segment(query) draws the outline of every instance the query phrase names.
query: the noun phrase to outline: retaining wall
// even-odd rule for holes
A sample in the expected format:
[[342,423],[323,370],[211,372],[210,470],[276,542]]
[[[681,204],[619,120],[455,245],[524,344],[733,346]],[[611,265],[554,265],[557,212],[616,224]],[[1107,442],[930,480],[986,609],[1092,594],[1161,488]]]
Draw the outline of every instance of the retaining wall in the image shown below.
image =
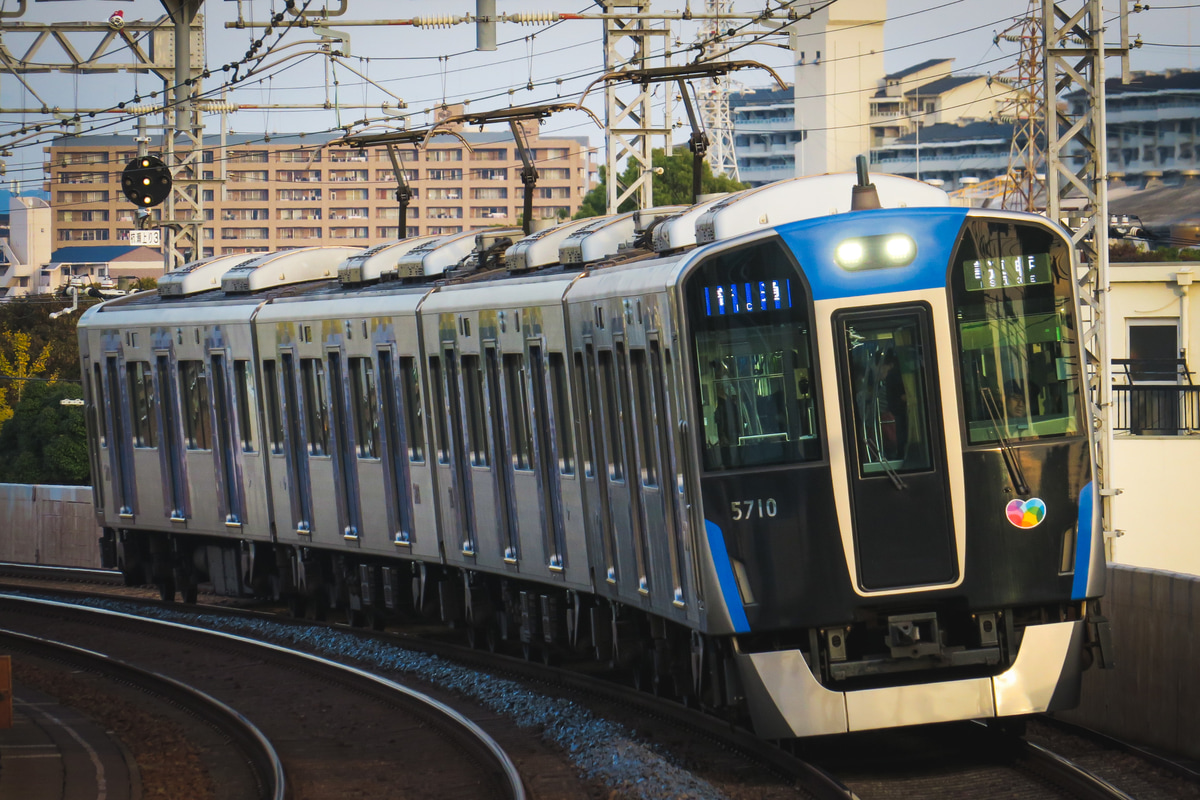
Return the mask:
[[83,486],[25,485],[0,483],[0,561],[94,568],[100,568],[99,528],[93,511],[92,488]]
[[1097,665],[1085,672],[1081,704],[1078,710],[1061,715],[1065,718],[1120,738],[1200,759],[1200,577],[1156,570],[1109,565],[1108,586],[1101,608],[1111,621],[1116,669],[1100,670]]

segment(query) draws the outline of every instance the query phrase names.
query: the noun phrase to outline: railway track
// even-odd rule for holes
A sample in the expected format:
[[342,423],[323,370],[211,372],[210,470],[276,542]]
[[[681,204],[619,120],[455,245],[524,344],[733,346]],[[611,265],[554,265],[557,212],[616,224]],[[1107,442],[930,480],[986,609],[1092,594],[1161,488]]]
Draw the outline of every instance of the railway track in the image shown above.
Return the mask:
[[8,629],[28,635],[49,629],[60,638],[150,672],[166,673],[177,683],[189,685],[235,709],[254,724],[278,754],[293,800],[342,796],[377,796],[385,786],[387,793],[450,798],[509,798],[523,800],[527,795],[520,775],[508,754],[478,724],[445,704],[388,680],[302,652],[225,633],[80,606],[8,595],[0,598]]
[[217,699],[169,677],[143,669],[101,653],[43,637],[0,629],[0,648],[7,653],[34,657],[98,676],[131,688],[158,702],[168,703],[212,728],[231,752],[221,754],[230,767],[224,774],[223,791],[230,797],[246,796],[263,800],[285,800],[289,793],[282,764],[276,751],[267,737],[251,722],[239,712]]
[[[1060,742],[1046,742],[1046,735],[998,738],[997,732],[977,726],[941,726],[841,737],[814,746],[802,740],[790,754],[710,716],[591,676],[462,647],[457,632],[417,638],[331,626],[336,635],[361,644],[349,648],[371,649],[373,641],[401,641],[404,648],[451,658],[466,666],[522,682],[540,694],[563,694],[588,705],[601,717],[636,720],[637,733],[683,756],[676,759],[685,764],[707,758],[695,755],[700,740],[707,742],[708,752],[731,751],[744,764],[727,768],[730,774],[749,771],[745,765],[771,772],[783,783],[810,797],[909,797],[1118,798],[1135,797],[1141,799],[1200,797],[1200,784],[1184,775],[1149,768],[1143,763],[1127,763],[1098,777],[1077,764],[1095,760],[1095,750],[1082,749],[1078,743],[1065,746],[1070,758],[1054,754]],[[198,608],[197,615],[221,614],[253,620],[263,615],[242,610]],[[732,785],[710,777],[722,768],[702,764],[697,771],[726,790]],[[777,787],[764,789],[763,793],[730,792],[739,797],[788,796]],[[299,629],[310,625],[287,620],[278,624]],[[862,752],[871,752],[870,766],[864,770]],[[147,607],[163,608],[155,601],[146,601]]]

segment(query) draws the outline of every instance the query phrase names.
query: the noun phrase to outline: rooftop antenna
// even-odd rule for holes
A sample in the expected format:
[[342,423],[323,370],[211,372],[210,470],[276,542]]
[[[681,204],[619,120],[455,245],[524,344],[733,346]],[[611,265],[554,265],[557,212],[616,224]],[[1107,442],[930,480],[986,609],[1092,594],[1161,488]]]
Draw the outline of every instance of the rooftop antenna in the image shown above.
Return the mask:
[[865,155],[859,154],[856,159],[857,185],[852,187],[851,211],[877,209],[882,208],[875,185],[869,182],[867,166],[867,159]]

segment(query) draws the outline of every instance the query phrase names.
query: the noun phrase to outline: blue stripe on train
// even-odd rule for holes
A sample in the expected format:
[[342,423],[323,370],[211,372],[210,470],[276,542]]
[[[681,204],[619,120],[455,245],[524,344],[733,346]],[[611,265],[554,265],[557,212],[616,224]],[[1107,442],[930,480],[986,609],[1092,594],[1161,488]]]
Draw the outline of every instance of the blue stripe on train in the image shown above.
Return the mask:
[[1091,552],[1094,545],[1093,536],[1094,504],[1094,482],[1089,482],[1080,493],[1076,534],[1076,554],[1072,594],[1072,599],[1085,599],[1090,572]]
[[727,550],[722,530],[713,522],[706,520],[705,523],[710,552],[717,575],[722,595],[735,632],[740,633],[750,632],[750,628]]
[[[967,212],[965,208],[940,207],[891,209],[855,212],[786,224],[777,228],[779,235],[795,255],[811,286],[814,300],[823,300],[945,287],[947,278],[947,267]],[[908,234],[917,244],[916,258],[908,266],[851,271],[839,267],[834,259],[835,248],[848,238],[893,234]]]

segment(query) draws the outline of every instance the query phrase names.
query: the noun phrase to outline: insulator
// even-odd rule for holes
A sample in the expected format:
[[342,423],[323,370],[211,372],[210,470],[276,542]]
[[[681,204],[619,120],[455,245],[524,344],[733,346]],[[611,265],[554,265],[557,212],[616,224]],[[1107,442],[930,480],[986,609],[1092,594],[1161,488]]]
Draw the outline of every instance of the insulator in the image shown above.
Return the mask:
[[418,27],[440,28],[449,27],[467,21],[462,17],[454,15],[430,15],[426,16],[414,17],[411,22],[413,26]]
[[509,13],[501,15],[501,19],[505,21],[526,25],[549,24],[558,21],[560,16],[557,12],[525,12]]

